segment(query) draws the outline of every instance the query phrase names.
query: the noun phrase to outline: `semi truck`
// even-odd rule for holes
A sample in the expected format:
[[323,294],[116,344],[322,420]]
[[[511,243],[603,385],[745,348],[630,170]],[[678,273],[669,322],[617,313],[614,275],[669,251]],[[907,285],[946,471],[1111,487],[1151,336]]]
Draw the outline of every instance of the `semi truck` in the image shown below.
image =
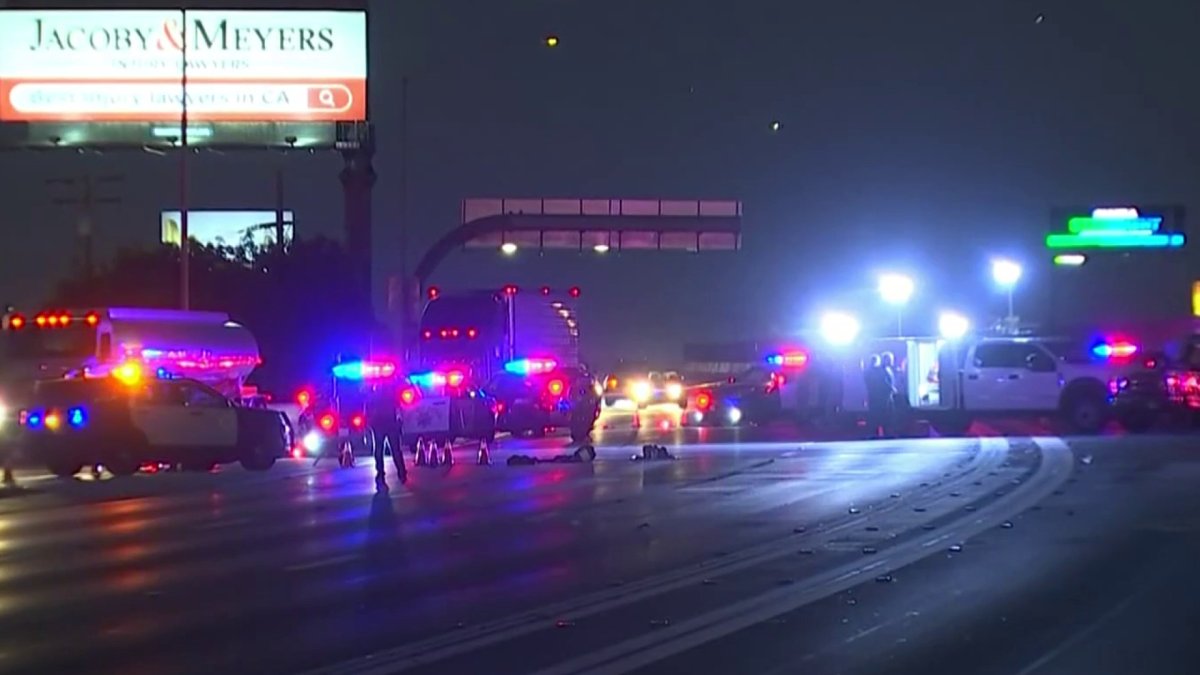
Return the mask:
[[0,338],[0,386],[9,396],[19,398],[21,389],[30,387],[33,381],[69,377],[104,377],[128,361],[135,361],[151,372],[161,370],[177,377],[192,379],[212,387],[231,399],[240,400],[246,391],[245,380],[261,362],[257,342],[249,330],[223,313],[139,308],[106,307],[100,308],[48,310],[29,315],[11,311],[4,316]]

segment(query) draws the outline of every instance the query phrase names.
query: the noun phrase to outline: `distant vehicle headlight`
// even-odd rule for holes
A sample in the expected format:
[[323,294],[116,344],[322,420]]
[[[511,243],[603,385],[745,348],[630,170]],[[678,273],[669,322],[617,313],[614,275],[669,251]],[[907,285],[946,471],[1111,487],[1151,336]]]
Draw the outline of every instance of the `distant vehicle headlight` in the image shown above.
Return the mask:
[[678,382],[671,382],[666,385],[666,394],[669,399],[673,401],[676,401],[682,398],[683,392],[682,384]]
[[647,401],[651,398],[653,391],[651,384],[647,381],[637,381],[630,386],[630,396],[635,402],[642,403]]
[[738,407],[728,407],[727,413],[728,419],[731,424],[735,425],[739,424],[743,416],[742,412]]

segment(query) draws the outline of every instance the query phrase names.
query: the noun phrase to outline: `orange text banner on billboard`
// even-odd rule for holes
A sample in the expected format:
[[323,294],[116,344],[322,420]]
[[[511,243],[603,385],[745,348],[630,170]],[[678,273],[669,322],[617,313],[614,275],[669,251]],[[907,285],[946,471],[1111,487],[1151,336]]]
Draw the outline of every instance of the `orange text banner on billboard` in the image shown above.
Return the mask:
[[57,122],[160,122],[181,120],[186,55],[187,118],[200,122],[318,122],[366,120],[367,52],[365,11],[141,10],[0,10],[0,121]]

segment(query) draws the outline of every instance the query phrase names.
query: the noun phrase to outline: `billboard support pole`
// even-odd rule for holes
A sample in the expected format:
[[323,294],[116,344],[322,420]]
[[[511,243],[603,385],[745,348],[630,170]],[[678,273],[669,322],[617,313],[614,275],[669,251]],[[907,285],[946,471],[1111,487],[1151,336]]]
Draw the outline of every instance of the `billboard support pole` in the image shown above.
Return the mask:
[[188,174],[188,116],[187,91],[187,9],[181,9],[182,34],[181,55],[181,95],[179,183],[181,216],[180,221],[180,231],[181,239],[180,246],[181,256],[180,271],[181,309],[190,310],[190,244],[188,206],[189,179]]

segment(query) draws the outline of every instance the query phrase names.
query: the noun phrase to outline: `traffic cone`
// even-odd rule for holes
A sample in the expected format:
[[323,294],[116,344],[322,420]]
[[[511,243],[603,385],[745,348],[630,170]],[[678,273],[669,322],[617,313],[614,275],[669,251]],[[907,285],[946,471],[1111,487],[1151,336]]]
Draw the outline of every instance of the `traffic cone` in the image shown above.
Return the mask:
[[490,444],[488,440],[484,439],[480,439],[478,452],[477,463],[479,465],[491,465],[490,450]]
[[435,468],[440,465],[439,449],[436,441],[428,441],[428,455],[427,466]]
[[414,466],[426,466],[427,462],[426,452],[427,448],[427,441],[423,439],[418,439],[416,446],[416,451],[415,455]]
[[443,449],[443,456],[442,463],[446,466],[451,466],[454,464],[453,453],[453,442],[448,440],[444,442]]

